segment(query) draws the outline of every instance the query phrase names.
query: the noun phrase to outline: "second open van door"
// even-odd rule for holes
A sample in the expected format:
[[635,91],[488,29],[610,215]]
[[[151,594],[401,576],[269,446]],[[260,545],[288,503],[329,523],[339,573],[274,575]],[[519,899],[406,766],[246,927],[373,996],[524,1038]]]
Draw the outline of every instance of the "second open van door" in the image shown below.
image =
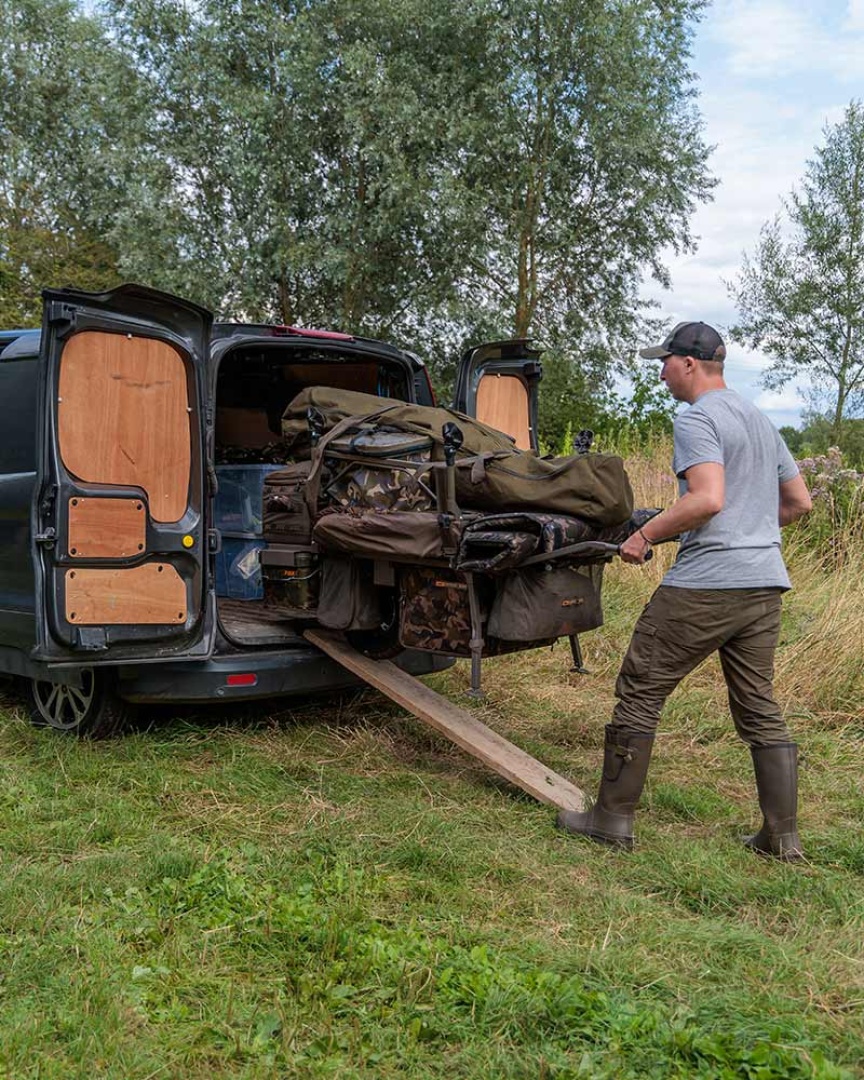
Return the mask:
[[541,353],[524,338],[475,346],[465,352],[458,367],[454,403],[455,408],[498,430],[510,435],[520,449],[538,451],[538,386],[542,376]]
[[213,645],[215,618],[208,566],[206,427],[208,423],[206,370],[211,313],[187,301],[143,287],[126,285],[100,295],[67,290],[44,292],[37,436],[37,479],[32,515],[32,538],[36,585],[37,660],[59,663],[97,664],[210,656]]

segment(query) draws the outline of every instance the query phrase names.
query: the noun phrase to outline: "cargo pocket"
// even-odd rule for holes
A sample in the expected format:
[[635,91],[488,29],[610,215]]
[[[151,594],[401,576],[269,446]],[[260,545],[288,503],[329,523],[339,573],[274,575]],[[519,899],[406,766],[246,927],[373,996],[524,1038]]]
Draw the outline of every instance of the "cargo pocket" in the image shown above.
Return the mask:
[[654,666],[655,655],[657,646],[657,627],[649,622],[641,625],[637,623],[633,633],[628,651],[622,664],[621,675],[628,676],[642,677],[649,673]]

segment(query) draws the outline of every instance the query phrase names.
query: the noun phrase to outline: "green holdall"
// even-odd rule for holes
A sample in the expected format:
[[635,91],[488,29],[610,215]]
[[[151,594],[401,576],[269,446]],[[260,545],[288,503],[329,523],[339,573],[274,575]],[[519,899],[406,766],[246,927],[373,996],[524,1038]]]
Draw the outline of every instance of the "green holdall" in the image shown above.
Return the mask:
[[[449,408],[422,406],[350,391],[318,386],[306,388],[291,401],[282,418],[283,433],[290,451],[298,458],[312,453],[308,412],[315,409],[325,434],[352,416],[358,417],[358,428],[425,435],[433,441],[433,460],[443,461],[443,425],[454,422],[462,432],[463,442],[456,459],[456,497],[462,509],[493,511],[543,511],[576,516],[597,527],[616,526],[628,520],[633,510],[633,494],[621,459],[614,455],[594,453],[543,459],[534,453],[517,449],[509,436]],[[362,451],[357,447],[358,461],[362,461]]]

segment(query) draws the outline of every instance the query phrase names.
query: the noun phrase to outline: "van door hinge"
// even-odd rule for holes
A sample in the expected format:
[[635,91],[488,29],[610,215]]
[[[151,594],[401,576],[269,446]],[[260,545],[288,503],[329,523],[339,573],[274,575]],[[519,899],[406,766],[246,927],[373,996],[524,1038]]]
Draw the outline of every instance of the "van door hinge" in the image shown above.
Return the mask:
[[44,532],[36,534],[33,538],[35,543],[42,544],[49,548],[53,548],[56,542],[56,530],[52,527],[44,529]]
[[49,486],[44,489],[40,502],[40,515],[45,516],[50,515],[53,511],[58,492],[57,488],[53,486]]
[[47,314],[48,322],[52,325],[65,324],[64,330],[75,328],[77,312],[73,305],[55,300],[49,303],[47,307]]
[[208,552],[212,554],[217,554],[222,550],[221,537],[221,532],[217,529],[209,529],[207,533],[208,548]]
[[101,652],[108,650],[108,643],[106,631],[101,627],[76,627],[74,636],[73,649],[91,652]]

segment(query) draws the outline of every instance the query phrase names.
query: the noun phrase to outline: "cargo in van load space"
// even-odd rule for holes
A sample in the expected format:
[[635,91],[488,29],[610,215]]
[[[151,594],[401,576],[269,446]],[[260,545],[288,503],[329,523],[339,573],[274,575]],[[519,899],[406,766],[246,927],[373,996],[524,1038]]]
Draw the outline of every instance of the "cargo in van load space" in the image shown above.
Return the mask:
[[[313,386],[355,392],[386,402],[435,404],[425,366],[414,354],[384,343],[340,333],[277,326],[214,322],[209,312],[183,299],[135,284],[98,295],[66,289],[45,291],[42,329],[0,333],[0,671],[26,679],[35,722],[81,734],[103,735],[115,729],[134,703],[224,701],[283,695],[305,695],[357,685],[355,678],[303,638],[311,612],[309,560],[286,561],[264,534],[263,494],[268,478],[297,461],[286,448],[281,419],[290,403]],[[535,450],[539,353],[525,341],[508,341],[469,349],[459,367],[455,406],[507,434],[525,451]],[[410,673],[424,674],[453,663],[446,653],[400,648],[395,661]],[[297,596],[302,606],[287,615],[275,596]],[[380,611],[380,620],[393,622],[394,612]]]

